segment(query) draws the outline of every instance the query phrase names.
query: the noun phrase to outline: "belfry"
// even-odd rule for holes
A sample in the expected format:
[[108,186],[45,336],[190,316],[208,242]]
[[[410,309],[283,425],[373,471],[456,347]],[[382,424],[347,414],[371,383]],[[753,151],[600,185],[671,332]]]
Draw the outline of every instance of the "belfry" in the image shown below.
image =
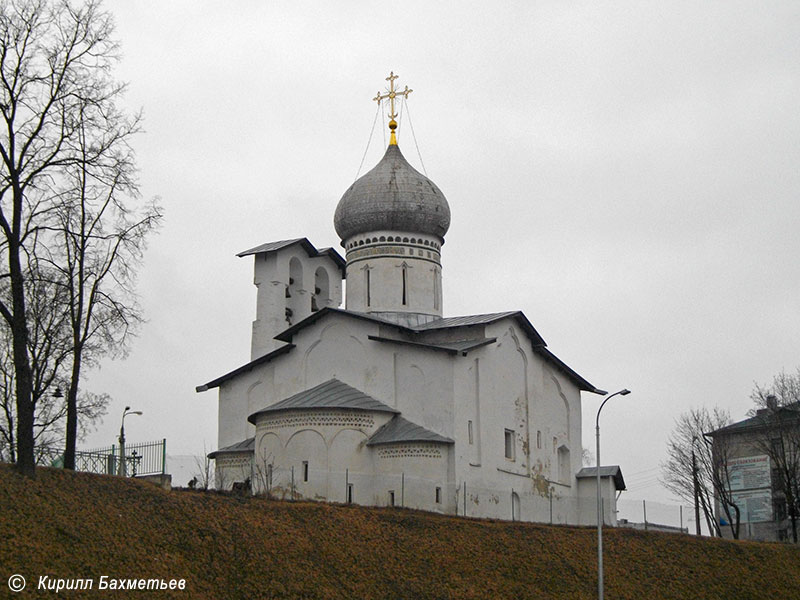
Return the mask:
[[[581,392],[603,393],[554,355],[521,310],[452,317],[444,316],[442,250],[450,224],[450,206],[439,186],[408,163],[397,144],[396,99],[407,98],[412,89],[395,89],[396,74],[391,72],[386,92],[379,92],[374,100],[388,105],[390,138],[383,158],[344,192],[335,210],[334,224],[346,257],[331,248],[317,249],[306,237],[267,243],[239,253],[238,257],[253,256],[257,294],[250,362],[197,388],[199,392],[219,388],[219,449],[215,451],[217,487],[229,488],[236,482],[248,482],[253,491],[274,497],[401,506],[468,516],[594,524],[594,470],[581,469]],[[620,470],[617,466],[601,472],[607,524],[615,522],[616,491],[625,488]]]

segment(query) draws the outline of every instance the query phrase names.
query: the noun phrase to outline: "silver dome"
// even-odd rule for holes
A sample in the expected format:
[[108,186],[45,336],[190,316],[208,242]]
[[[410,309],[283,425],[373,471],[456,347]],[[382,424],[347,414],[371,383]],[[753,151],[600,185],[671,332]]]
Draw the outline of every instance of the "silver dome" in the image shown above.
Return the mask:
[[360,233],[383,230],[430,234],[443,239],[450,225],[450,211],[448,203],[441,191],[432,181],[417,171],[406,161],[397,145],[389,145],[383,158],[373,169],[354,182],[341,198],[335,212],[334,223],[337,233],[342,241]]

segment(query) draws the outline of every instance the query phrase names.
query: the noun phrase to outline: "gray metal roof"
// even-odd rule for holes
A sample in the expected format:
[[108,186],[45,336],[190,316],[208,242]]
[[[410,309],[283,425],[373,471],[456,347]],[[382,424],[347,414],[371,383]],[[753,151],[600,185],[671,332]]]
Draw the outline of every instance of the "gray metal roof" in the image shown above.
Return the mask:
[[291,246],[297,244],[301,245],[310,257],[327,256],[331,258],[344,275],[346,264],[345,260],[334,249],[329,247],[321,249],[317,249],[306,237],[279,241],[268,242],[241,252],[236,255],[238,257],[243,257],[257,254],[274,252]]
[[208,458],[214,459],[218,455],[224,453],[244,453],[253,452],[254,448],[254,437],[251,437],[226,447],[221,448],[208,454]]
[[581,376],[562,361],[546,347],[542,346],[534,346],[533,350],[550,362],[571,379],[578,385],[579,389],[601,395],[605,395],[609,392],[596,387]]
[[746,419],[731,424],[706,434],[712,437],[719,434],[733,433],[745,430],[761,429],[776,425],[779,423],[791,422],[795,420],[800,420],[800,402],[796,402],[779,407],[774,411],[762,409],[755,415]]
[[520,311],[507,311],[505,312],[461,316],[440,318],[415,328],[418,330],[428,330],[449,328],[467,326],[484,324],[488,324],[504,318],[517,315]]
[[[409,327],[365,313],[329,307],[325,307],[309,316],[275,336],[278,341],[291,342],[295,333],[331,313],[340,314],[348,317],[393,327],[404,333],[424,335],[426,331],[490,324],[505,318],[513,318],[529,338],[533,351],[538,353],[567,376],[582,390],[600,394],[606,393],[593,385],[573,370],[546,348],[546,343],[521,311],[509,311],[505,312],[442,318],[419,326]],[[428,342],[423,339],[406,341],[406,343],[444,350],[454,354],[467,352],[481,345],[495,341],[491,338],[477,338],[453,342]],[[289,345],[264,356],[202,386],[197,387],[198,392],[212,388],[260,363],[291,349],[294,345]],[[369,336],[377,341],[405,343],[403,341],[381,336]]]
[[414,331],[406,327],[385,319],[380,318],[370,314],[330,307],[325,307],[320,310],[312,313],[304,319],[278,334],[274,338],[283,341],[290,341],[295,333],[311,324],[330,313],[342,314],[353,318],[385,325],[390,325],[408,331]]
[[452,354],[461,353],[465,355],[472,350],[495,342],[497,338],[481,338],[451,342],[438,342],[432,343],[379,336],[375,336],[369,335],[368,339],[376,341],[401,344],[437,350],[442,350]]
[[414,328],[415,331],[424,331],[472,326],[473,325],[485,325],[493,323],[506,318],[511,318],[515,319],[520,327],[525,331],[534,347],[545,346],[546,343],[527,318],[521,311],[508,311],[504,312],[441,318],[419,326]]
[[[626,490],[625,484],[621,469],[618,465],[612,465],[608,466],[600,466],[600,477],[613,477],[616,490]],[[597,467],[584,467],[576,474],[576,478],[596,478],[597,474]]]
[[289,397],[252,414],[248,418],[249,422],[255,424],[257,418],[261,415],[277,411],[288,410],[331,409],[351,409],[378,412],[398,413],[399,411],[336,379],[331,379],[319,385]]
[[419,442],[442,443],[451,444],[455,442],[452,439],[445,437],[407,420],[396,414],[391,420],[376,431],[369,439],[367,443],[368,446],[383,444],[410,442]]
[[450,225],[450,211],[448,203],[440,189],[428,178],[414,169],[405,159],[397,145],[390,145],[381,161],[371,170],[352,184],[342,197],[337,206],[334,218],[335,229],[343,241],[359,233],[382,230],[424,233],[438,236],[442,241]]
[[236,255],[238,257],[242,257],[255,254],[273,252],[294,245],[308,239],[306,238],[295,238],[293,239],[268,242],[247,250],[241,252]]
[[196,392],[203,392],[216,387],[242,373],[246,372],[263,363],[268,362],[273,359],[292,350],[296,346],[293,344],[287,344],[255,359],[238,368],[207,383],[196,387]]

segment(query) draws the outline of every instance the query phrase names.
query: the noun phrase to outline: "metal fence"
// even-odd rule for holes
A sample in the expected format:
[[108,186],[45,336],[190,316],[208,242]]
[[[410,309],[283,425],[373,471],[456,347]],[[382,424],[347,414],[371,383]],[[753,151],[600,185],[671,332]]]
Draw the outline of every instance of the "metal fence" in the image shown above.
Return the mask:
[[[75,461],[75,470],[89,473],[121,475],[135,477],[137,476],[166,473],[166,438],[158,441],[133,444],[125,444],[124,450],[117,445],[87,450],[76,450]],[[39,453],[39,463],[58,468],[63,468],[63,453],[53,450],[42,449]]]

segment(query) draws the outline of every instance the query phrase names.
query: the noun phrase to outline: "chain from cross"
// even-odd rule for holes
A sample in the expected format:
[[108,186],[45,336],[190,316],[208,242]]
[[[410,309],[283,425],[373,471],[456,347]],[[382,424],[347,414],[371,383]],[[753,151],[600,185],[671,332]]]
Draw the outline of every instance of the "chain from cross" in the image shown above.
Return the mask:
[[395,98],[399,96],[406,97],[413,91],[406,86],[402,91],[394,89],[394,81],[399,77],[391,71],[390,76],[385,79],[389,82],[388,93],[383,94],[379,91],[373,101],[380,102],[386,99],[390,99],[390,110],[389,119],[394,120],[397,116],[395,109]]

